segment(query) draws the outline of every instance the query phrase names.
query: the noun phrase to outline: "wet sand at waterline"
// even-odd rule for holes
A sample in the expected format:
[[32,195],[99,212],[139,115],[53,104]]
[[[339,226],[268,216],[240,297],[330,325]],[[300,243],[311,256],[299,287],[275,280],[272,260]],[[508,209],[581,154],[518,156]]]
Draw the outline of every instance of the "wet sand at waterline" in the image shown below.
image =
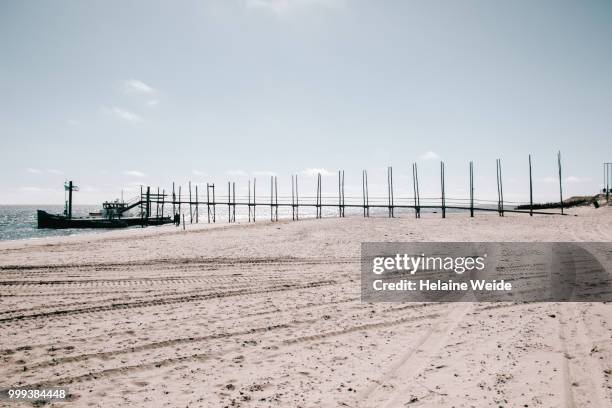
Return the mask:
[[612,406],[612,305],[601,303],[383,303],[369,304],[360,302],[360,242],[367,241],[612,241],[612,208],[568,210],[577,217],[478,214],[471,220],[467,214],[450,214],[444,220],[434,213],[421,218],[356,218],[269,222],[228,225],[187,225],[186,231],[172,226],[0,243],[0,387],[66,386],[74,399],[56,406],[116,406],[371,407],[485,407],[551,407]]

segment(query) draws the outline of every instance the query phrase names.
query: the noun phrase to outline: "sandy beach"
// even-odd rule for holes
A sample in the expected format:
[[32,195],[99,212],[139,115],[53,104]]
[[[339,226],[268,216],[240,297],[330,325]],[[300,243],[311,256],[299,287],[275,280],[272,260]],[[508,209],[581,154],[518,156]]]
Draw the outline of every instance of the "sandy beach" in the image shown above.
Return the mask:
[[612,305],[601,303],[361,303],[360,298],[360,243],[364,241],[585,241],[608,242],[612,240],[612,207],[571,209],[570,216],[484,215],[449,214],[447,220],[431,213],[418,220],[406,215],[400,218],[354,218],[187,226],[186,231],[172,226],[0,243],[0,386],[68,386],[73,400],[52,405],[76,407],[161,406],[200,407],[449,407],[612,407]]

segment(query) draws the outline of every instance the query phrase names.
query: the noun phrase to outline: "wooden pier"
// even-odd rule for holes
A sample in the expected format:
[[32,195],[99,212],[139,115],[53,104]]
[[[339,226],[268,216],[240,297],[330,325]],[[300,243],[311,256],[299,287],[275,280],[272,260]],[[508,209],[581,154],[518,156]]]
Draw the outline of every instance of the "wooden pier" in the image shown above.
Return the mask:
[[[505,213],[511,213],[551,215],[564,215],[561,163],[560,152],[557,157],[559,180],[560,212],[548,211],[535,211],[533,200],[532,159],[530,154],[527,163],[529,167],[529,206],[523,204],[523,209],[509,208],[508,202],[504,201],[502,166],[501,158],[496,160],[497,201],[479,200],[475,198],[474,172],[474,163],[470,161],[467,171],[469,175],[469,198],[461,199],[449,199],[446,195],[445,163],[440,161],[440,197],[421,197],[417,162],[412,164],[412,197],[396,197],[392,167],[387,167],[387,192],[385,197],[370,197],[367,170],[362,170],[361,185],[361,197],[345,197],[345,171],[339,170],[337,174],[338,193],[335,197],[323,196],[322,189],[323,180],[320,173],[316,175],[316,187],[315,196],[300,196],[298,174],[291,175],[291,196],[279,196],[277,176],[271,176],[269,194],[257,195],[257,179],[248,180],[247,196],[236,197],[236,183],[230,181],[227,185],[227,196],[218,196],[214,183],[206,183],[206,193],[203,198],[199,193],[197,183],[193,189],[191,180],[187,183],[188,194],[182,194],[182,187],[173,183],[171,196],[165,189],[156,188],[154,193],[149,185],[141,191],[140,197],[136,197],[124,206],[124,211],[138,207],[145,226],[148,219],[154,220],[163,217],[167,208],[172,207],[172,214],[177,225],[188,217],[188,223],[200,223],[200,209],[205,209],[207,223],[215,223],[217,219],[217,206],[227,207],[227,223],[236,222],[237,207],[246,209],[248,222],[256,222],[258,213],[256,208],[269,208],[270,221],[274,222],[279,220],[279,208],[287,208],[292,220],[300,220],[300,209],[307,208],[314,209],[314,218],[323,218],[324,209],[336,209],[338,217],[346,217],[346,209],[353,209],[355,214],[361,214],[366,218],[374,215],[373,210],[377,210],[376,215],[394,218],[399,210],[413,211],[415,217],[420,219],[423,209],[435,213],[439,211],[442,218],[446,218],[447,211],[467,211],[470,217],[474,217],[476,212],[494,212],[503,217]],[[183,212],[183,208],[188,206],[188,211]]]

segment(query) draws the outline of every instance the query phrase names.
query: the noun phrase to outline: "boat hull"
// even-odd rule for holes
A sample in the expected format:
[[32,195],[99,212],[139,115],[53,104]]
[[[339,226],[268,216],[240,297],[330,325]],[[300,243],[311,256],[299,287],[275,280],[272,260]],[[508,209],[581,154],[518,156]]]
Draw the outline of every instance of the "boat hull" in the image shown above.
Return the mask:
[[50,214],[42,210],[37,210],[38,228],[57,229],[67,229],[71,228],[78,229],[100,228],[104,229],[113,228],[124,228],[132,226],[152,226],[170,224],[174,222],[170,217],[148,218],[150,219],[137,217],[133,218],[112,219],[96,218],[69,218],[62,215]]

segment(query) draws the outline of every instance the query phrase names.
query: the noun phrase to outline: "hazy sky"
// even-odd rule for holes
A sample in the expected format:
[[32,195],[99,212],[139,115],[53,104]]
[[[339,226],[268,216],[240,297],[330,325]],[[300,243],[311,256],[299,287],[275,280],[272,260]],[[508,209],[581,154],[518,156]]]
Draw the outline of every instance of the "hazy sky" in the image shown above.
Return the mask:
[[[271,173],[278,174],[281,195],[290,192],[290,173],[299,173],[304,196],[314,190],[312,173],[333,174],[339,167],[346,170],[347,195],[360,192],[361,169],[369,168],[372,194],[384,192],[385,166],[394,165],[398,195],[411,192],[411,162],[419,161],[423,195],[439,195],[439,159],[445,160],[448,196],[467,196],[468,161],[475,161],[477,197],[490,198],[495,195],[495,158],[503,161],[505,197],[518,200],[528,199],[527,154],[533,154],[536,200],[557,198],[556,151],[562,150],[566,194],[595,193],[602,184],[602,162],[612,160],[612,1],[389,1],[329,0],[93,1],[0,1],[0,6],[0,203],[63,203],[62,181],[72,179],[82,187],[76,202],[96,203],[117,197],[123,187],[130,196],[140,183],[167,187],[171,180],[224,183],[235,180],[241,192],[250,176],[264,184]],[[332,174],[323,178],[325,190],[334,191],[337,182]]]

